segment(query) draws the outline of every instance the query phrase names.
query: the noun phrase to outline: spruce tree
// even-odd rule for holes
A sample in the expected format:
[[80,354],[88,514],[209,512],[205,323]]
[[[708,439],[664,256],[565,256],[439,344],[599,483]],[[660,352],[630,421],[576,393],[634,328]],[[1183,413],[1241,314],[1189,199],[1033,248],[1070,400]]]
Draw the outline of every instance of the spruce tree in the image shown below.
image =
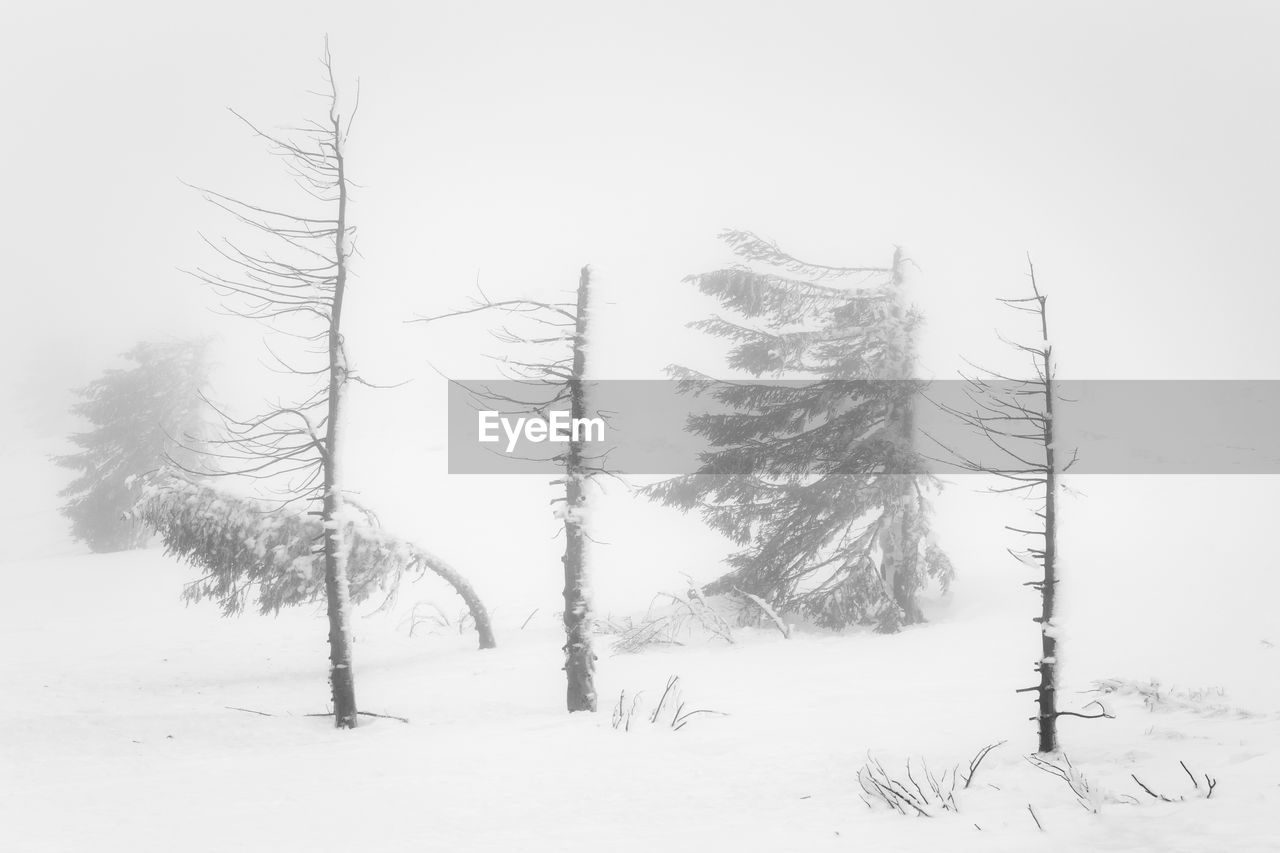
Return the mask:
[[185,458],[199,443],[203,425],[201,391],[207,376],[206,341],[178,341],[164,343],[140,343],[122,355],[132,366],[108,370],[77,393],[82,399],[71,410],[91,424],[93,429],[72,435],[69,440],[79,448],[78,452],[53,458],[56,464],[76,471],[78,476],[59,493],[67,501],[60,510],[70,520],[72,536],[96,552],[114,552],[143,546],[149,532],[124,516],[139,495],[134,478],[159,468],[170,457]]
[[759,596],[780,611],[793,612],[828,628],[873,622],[886,633],[923,619],[915,594],[932,577],[945,588],[952,576],[952,565],[930,537],[928,492],[936,482],[922,474],[921,457],[913,445],[914,339],[920,317],[906,302],[903,285],[904,259],[899,249],[885,267],[832,267],[803,262],[749,232],[732,231],[721,235],[746,263],[687,278],[733,315],[695,322],[695,327],[729,342],[728,367],[751,376],[753,381],[718,381],[681,367],[671,368],[684,392],[707,395],[728,410],[691,416],[687,427],[710,443],[698,471],[650,487],[649,496],[686,511],[697,508],[709,525],[743,547],[727,559],[731,570],[705,588],[706,594],[743,593]]

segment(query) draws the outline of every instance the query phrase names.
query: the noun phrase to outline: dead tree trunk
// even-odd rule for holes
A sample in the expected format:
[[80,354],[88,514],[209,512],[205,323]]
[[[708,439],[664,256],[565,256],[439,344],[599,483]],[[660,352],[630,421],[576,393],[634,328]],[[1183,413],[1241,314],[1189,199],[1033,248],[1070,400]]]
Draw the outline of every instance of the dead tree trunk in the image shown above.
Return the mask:
[[587,481],[606,470],[584,451],[591,437],[587,423],[586,362],[589,326],[591,273],[588,265],[581,268],[575,301],[547,302],[523,298],[493,301],[483,292],[470,308],[419,318],[414,322],[428,322],[496,309],[515,316],[524,315],[539,328],[534,334],[505,328],[493,335],[505,343],[520,346],[556,346],[555,354],[510,362],[514,366],[508,378],[520,388],[501,392],[488,388],[466,390],[487,406],[510,407],[546,419],[553,408],[569,402],[569,432],[566,452],[553,457],[557,466],[563,465],[564,475],[551,483],[564,486],[563,496],[552,499],[565,533],[563,615],[566,640],[563,650],[567,687],[566,699],[568,712],[597,710],[594,676],[595,655],[592,649],[590,599],[587,564],[585,518]]
[[569,389],[571,434],[566,457],[564,524],[566,543],[563,559],[565,583],[563,594],[565,605],[563,619],[566,636],[564,667],[567,679],[567,707],[569,711],[597,711],[597,699],[594,684],[594,660],[590,631],[590,609],[587,588],[583,518],[585,507],[585,486],[588,473],[584,468],[583,439],[578,427],[587,416],[584,384],[589,305],[590,269],[583,266],[578,286]]
[[346,561],[345,526],[342,517],[343,499],[339,477],[340,439],[340,420],[348,373],[341,323],[348,268],[348,246],[346,238],[348,189],[343,152],[343,128],[337,112],[334,96],[329,116],[332,135],[330,141],[337,196],[337,223],[334,249],[336,266],[327,340],[329,360],[328,371],[328,401],[323,460],[324,465],[322,515],[324,530],[324,557],[330,652],[330,676],[335,725],[340,728],[356,728],[358,717],[355,697],[350,620],[350,595]]
[[1010,483],[992,492],[1016,493],[1033,500],[1043,497],[1043,503],[1034,513],[1039,523],[1026,528],[1007,526],[1010,531],[1042,540],[1021,553],[1010,552],[1025,564],[1042,568],[1042,576],[1025,584],[1040,593],[1040,613],[1033,620],[1040,625],[1041,653],[1035,665],[1040,683],[1016,691],[1036,694],[1037,752],[1050,753],[1058,750],[1057,719],[1066,716],[1094,719],[1110,717],[1104,707],[1094,714],[1058,709],[1057,586],[1059,582],[1057,560],[1058,493],[1061,475],[1075,463],[1075,454],[1063,465],[1057,442],[1055,415],[1057,387],[1047,320],[1047,296],[1039,290],[1033,265],[1028,261],[1032,297],[999,300],[1011,308],[1036,315],[1040,341],[1037,345],[1011,344],[1031,358],[1036,378],[1023,380],[995,374],[996,379],[968,378],[969,396],[977,411],[964,411],[945,404],[941,407],[983,435],[998,450],[995,459],[979,459],[967,456],[940,442],[966,471],[997,476]]
[[1054,626],[1056,595],[1056,551],[1058,474],[1055,447],[1054,401],[1055,397],[1054,367],[1047,325],[1046,297],[1040,293],[1035,283],[1034,270],[1029,263],[1032,285],[1041,324],[1043,343],[1041,374],[1043,394],[1043,442],[1045,457],[1044,477],[1045,499],[1043,514],[1043,576],[1038,588],[1041,594],[1041,614],[1039,621],[1041,629],[1042,653],[1038,666],[1040,681],[1037,693],[1038,713],[1038,753],[1054,752],[1058,749],[1056,721],[1059,715],[1056,702],[1057,682],[1057,643]]

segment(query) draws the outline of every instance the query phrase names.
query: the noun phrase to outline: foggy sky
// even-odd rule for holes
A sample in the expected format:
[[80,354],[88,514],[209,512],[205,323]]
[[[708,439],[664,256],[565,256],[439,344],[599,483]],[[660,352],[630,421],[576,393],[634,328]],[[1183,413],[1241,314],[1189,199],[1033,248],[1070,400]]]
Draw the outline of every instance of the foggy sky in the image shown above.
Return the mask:
[[[1019,294],[1028,250],[1048,291],[1063,375],[1082,378],[1276,378],[1280,344],[1271,329],[1280,304],[1271,245],[1280,225],[1277,6],[1267,3],[322,3],[226,3],[193,7],[165,3],[29,4],[9,10],[0,39],[4,100],[5,374],[12,415],[3,419],[5,458],[32,486],[2,507],[7,517],[52,519],[57,472],[32,454],[56,451],[71,387],[86,382],[138,339],[212,332],[251,345],[262,331],[209,313],[216,300],[177,270],[211,260],[198,235],[234,231],[178,179],[273,204],[292,198],[273,161],[224,108],[275,128],[315,111],[322,35],[330,33],[337,73],[349,95],[359,77],[362,102],[349,147],[361,254],[349,298],[347,337],[360,369],[374,381],[415,380],[397,392],[354,394],[352,486],[380,499],[384,518],[493,580],[536,560],[518,544],[491,542],[495,518],[541,541],[553,531],[540,512],[545,484],[443,478],[443,379],[490,372],[484,323],[421,327],[403,320],[460,306],[479,277],[490,294],[545,294],[572,287],[581,264],[595,265],[601,303],[591,369],[602,378],[654,378],[672,361],[716,372],[720,350],[683,327],[710,309],[680,278],[730,260],[714,236],[724,227],[755,229],[797,255],[833,265],[885,262],[899,244],[919,266],[914,295],[928,317],[921,362],[928,375],[949,376],[963,355],[1002,367],[1010,364],[991,331],[1008,323],[991,298]],[[270,380],[255,371],[259,350],[227,348],[228,369],[248,388]],[[661,572],[714,572],[714,542]],[[646,506],[634,518],[698,526]],[[470,536],[493,550],[482,558],[464,555]],[[635,574],[637,590],[657,582]]]

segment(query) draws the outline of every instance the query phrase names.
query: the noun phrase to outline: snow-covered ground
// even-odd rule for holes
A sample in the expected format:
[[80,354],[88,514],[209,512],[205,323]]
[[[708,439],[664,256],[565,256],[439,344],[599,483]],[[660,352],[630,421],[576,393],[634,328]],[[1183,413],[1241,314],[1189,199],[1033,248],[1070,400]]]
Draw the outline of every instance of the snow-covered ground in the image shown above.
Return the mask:
[[[1152,662],[1156,669],[1084,672],[1072,667],[1064,705],[1084,706],[1092,678],[1163,679],[1154,708],[1138,694],[1106,697],[1115,720],[1062,720],[1063,745],[1095,789],[1137,797],[1138,803],[1104,802],[1098,815],[1081,808],[1064,783],[1030,767],[1022,756],[1034,748],[1030,699],[1011,690],[1029,682],[1036,641],[1025,594],[999,574],[964,576],[950,598],[928,602],[931,623],[894,636],[738,630],[732,645],[713,639],[611,657],[606,636],[599,639],[600,714],[563,714],[559,627],[551,613],[498,615],[499,649],[482,652],[454,626],[409,631],[403,613],[414,600],[430,598],[451,614],[459,609],[442,588],[410,587],[398,614],[366,615],[357,624],[357,687],[362,709],[408,718],[409,722],[366,716],[356,732],[335,731],[323,712],[327,703],[325,627],[320,613],[306,610],[223,619],[213,606],[182,606],[177,593],[190,572],[155,551],[21,560],[0,563],[5,722],[0,734],[0,850],[27,851],[818,850],[1275,850],[1274,814],[1280,802],[1280,654],[1257,626],[1232,637],[1203,636],[1219,663],[1213,683],[1178,683],[1175,661]],[[1001,740],[968,789],[956,793],[958,812],[913,819],[864,802],[856,774],[871,752],[894,775],[908,758],[926,760],[935,773],[967,761],[981,747]],[[638,713],[629,732],[612,728],[610,711],[622,690],[651,707],[675,674],[687,709],[708,709],[677,732]],[[1080,632],[1072,652],[1079,661],[1106,660],[1118,637]],[[1178,761],[1218,781],[1212,800],[1197,796]],[[1131,772],[1156,791],[1187,800],[1163,804],[1142,793]],[[1237,707],[1237,685],[1252,703]]]

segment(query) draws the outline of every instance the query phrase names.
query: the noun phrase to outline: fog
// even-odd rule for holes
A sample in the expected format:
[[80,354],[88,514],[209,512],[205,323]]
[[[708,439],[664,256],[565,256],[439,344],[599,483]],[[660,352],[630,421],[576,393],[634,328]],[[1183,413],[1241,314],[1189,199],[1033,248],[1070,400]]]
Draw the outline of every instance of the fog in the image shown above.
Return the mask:
[[[555,598],[558,566],[544,478],[447,477],[444,459],[445,379],[495,375],[485,321],[416,325],[404,321],[464,305],[479,281],[491,295],[550,295],[571,288],[581,264],[595,268],[599,307],[591,372],[598,378],[656,378],[672,362],[717,372],[722,350],[684,326],[712,310],[681,278],[730,260],[715,234],[725,227],[751,228],[800,256],[834,264],[884,263],[899,244],[915,264],[913,296],[927,317],[920,362],[926,376],[951,377],[965,356],[1003,370],[1018,366],[993,333],[1010,325],[993,298],[1020,293],[1029,251],[1049,294],[1063,375],[1078,378],[1274,378],[1280,347],[1270,328],[1280,304],[1270,243],[1280,224],[1275,34],[1278,12],[1268,4],[789,4],[697,2],[624,8],[599,4],[220,4],[197,16],[167,4],[31,4],[11,11],[3,33],[6,273],[4,458],[20,487],[5,490],[3,516],[21,530],[2,537],[6,557],[66,552],[55,492],[62,475],[42,458],[63,448],[71,394],[138,340],[212,334],[220,339],[215,394],[246,404],[276,391],[254,325],[213,313],[217,299],[182,271],[214,260],[202,239],[240,233],[183,181],[271,205],[290,205],[292,186],[227,106],[268,128],[289,125],[315,111],[322,35],[330,34],[337,74],[349,98],[359,80],[360,107],[349,148],[359,249],[345,333],[361,374],[399,389],[352,393],[349,483],[394,527],[453,557],[502,607]],[[597,581],[603,607],[632,606],[661,586],[714,575],[725,545],[692,520],[613,491],[601,520],[609,545]],[[999,533],[977,538],[971,515],[941,516],[954,530],[962,580],[1000,558]],[[1159,547],[1217,553],[1221,536],[1210,527]],[[1200,480],[1160,486],[1172,502],[1204,495]],[[1237,480],[1210,486],[1221,502],[1247,501]],[[999,517],[964,486],[945,499]],[[1142,502],[1130,495],[1098,511],[1113,518]]]

